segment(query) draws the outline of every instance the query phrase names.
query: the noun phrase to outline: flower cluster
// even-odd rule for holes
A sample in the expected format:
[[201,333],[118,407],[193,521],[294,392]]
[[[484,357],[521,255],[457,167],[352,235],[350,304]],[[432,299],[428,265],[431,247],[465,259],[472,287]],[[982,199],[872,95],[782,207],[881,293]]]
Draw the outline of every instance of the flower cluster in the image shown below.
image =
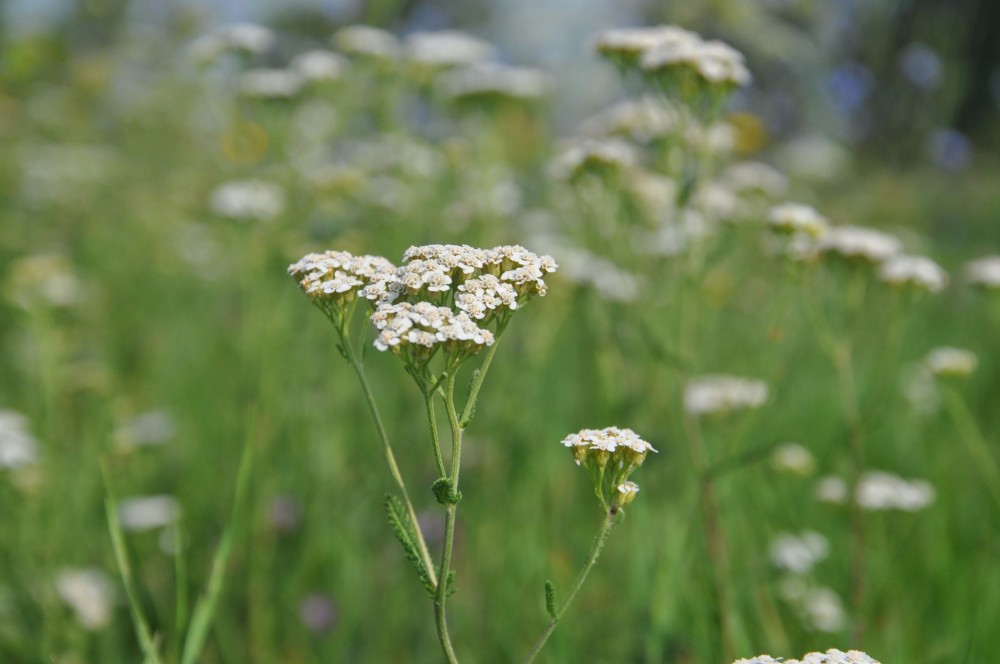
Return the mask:
[[780,232],[791,234],[804,233],[809,236],[820,237],[828,228],[828,220],[812,207],[802,204],[789,202],[773,207],[770,211],[767,220],[770,228]]
[[920,256],[908,256],[900,255],[888,258],[881,265],[879,271],[879,278],[888,284],[899,287],[906,287],[936,293],[944,289],[948,280],[947,273],[935,262],[929,258]]
[[748,84],[751,76],[741,53],[723,42],[703,39],[697,34],[675,26],[615,29],[602,32],[595,38],[595,50],[624,71],[638,70],[684,95],[695,89],[700,91],[727,90]]
[[935,490],[928,482],[921,480],[908,480],[893,474],[882,471],[871,471],[864,474],[859,481],[856,492],[857,504],[866,510],[875,511],[896,510],[914,512],[927,508],[935,499]]
[[818,239],[817,248],[821,253],[832,253],[848,259],[859,259],[874,263],[880,263],[902,252],[902,244],[899,239],[892,235],[866,227],[844,225],[832,227]]
[[379,333],[375,341],[375,347],[381,351],[390,350],[405,357],[407,361],[417,365],[427,360],[438,345],[443,345],[446,351],[456,357],[465,357],[476,353],[483,348],[494,343],[494,333],[479,327],[465,312],[455,314],[449,307],[439,307],[427,302],[408,303],[402,302],[395,304],[383,304],[372,314],[371,319]]
[[777,568],[797,574],[808,574],[816,563],[826,558],[829,552],[829,543],[823,535],[813,531],[806,531],[798,535],[783,532],[770,545],[770,555],[772,563]]
[[582,465],[590,472],[596,494],[606,509],[615,509],[629,505],[639,490],[639,486],[627,479],[632,472],[641,465],[650,451],[657,452],[650,444],[642,439],[633,430],[609,427],[602,429],[584,429],[563,439],[562,444],[571,449],[577,464]]
[[496,56],[496,48],[491,44],[464,32],[453,30],[443,30],[439,31],[420,31],[412,33],[406,38],[404,46],[408,60],[418,65],[435,68],[441,68],[468,65],[492,59]]
[[260,220],[269,220],[280,215],[285,207],[285,192],[278,184],[260,180],[240,180],[225,183],[216,188],[211,194],[209,203],[212,211],[220,216],[237,219]]
[[925,359],[925,365],[932,375],[938,377],[953,377],[964,378],[972,374],[978,365],[978,358],[972,351],[951,347],[940,347],[932,350]]
[[35,463],[38,458],[38,442],[29,431],[27,418],[17,412],[0,409],[0,470],[5,469],[15,470]]
[[399,58],[402,48],[397,38],[391,33],[378,28],[362,25],[355,25],[342,28],[333,35],[332,40],[339,50],[349,55],[370,59],[376,61],[393,61]]
[[552,161],[550,168],[551,175],[559,179],[574,180],[589,172],[597,175],[618,173],[637,167],[640,160],[638,151],[634,146],[619,139],[612,138],[599,140],[587,139],[567,148]]
[[197,39],[190,44],[190,53],[198,62],[207,63],[228,52],[241,52],[253,54],[262,53],[272,48],[275,42],[274,33],[268,28],[253,24],[231,24],[217,29],[213,32]]
[[824,653],[814,652],[804,655],[802,659],[775,659],[768,655],[761,655],[748,659],[738,659],[732,664],[879,664],[879,662],[863,652],[854,650],[845,652],[835,649],[831,649]]
[[345,305],[354,300],[358,293],[374,280],[384,278],[395,271],[396,267],[388,260],[379,256],[365,255],[355,256],[348,252],[329,250],[321,254],[311,253],[288,267],[288,273],[298,281],[300,287],[309,298],[319,305],[329,314],[342,312]]
[[736,410],[757,408],[764,404],[768,396],[768,389],[765,382],[724,375],[708,375],[696,378],[689,382],[684,391],[684,408],[688,413],[697,416],[730,412]]
[[966,266],[966,271],[967,279],[971,284],[983,287],[988,290],[1000,290],[1000,256],[989,256],[970,261]]
[[512,67],[496,63],[482,62],[448,72],[442,79],[441,83],[444,93],[455,101],[481,101],[485,102],[504,100],[527,102],[535,101],[545,96],[549,88],[549,81],[544,73],[536,69]]

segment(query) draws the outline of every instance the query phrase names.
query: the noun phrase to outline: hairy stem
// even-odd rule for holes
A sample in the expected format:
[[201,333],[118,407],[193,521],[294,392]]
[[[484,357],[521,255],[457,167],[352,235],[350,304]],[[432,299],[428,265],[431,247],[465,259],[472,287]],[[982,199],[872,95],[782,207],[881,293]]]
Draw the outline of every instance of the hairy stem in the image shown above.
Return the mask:
[[583,585],[590,572],[595,565],[605,544],[617,516],[617,511],[608,510],[598,533],[595,539],[589,556],[577,577],[566,599],[549,622],[525,660],[525,664],[530,664],[538,655],[562,618],[565,612]]
[[431,556],[418,521],[417,516],[394,455],[384,424],[377,406],[373,392],[365,374],[363,365],[358,359],[348,339],[346,334],[341,334],[342,345],[349,362],[354,369],[362,388],[380,439],[383,445],[386,458],[392,476],[400,492],[411,522],[416,539],[420,556],[428,575],[431,585],[437,587],[438,583]]
[[428,419],[431,435],[433,451],[436,466],[440,477],[446,477],[447,472],[445,466],[442,455],[438,428],[434,403],[434,392],[429,392],[425,394],[425,407]]

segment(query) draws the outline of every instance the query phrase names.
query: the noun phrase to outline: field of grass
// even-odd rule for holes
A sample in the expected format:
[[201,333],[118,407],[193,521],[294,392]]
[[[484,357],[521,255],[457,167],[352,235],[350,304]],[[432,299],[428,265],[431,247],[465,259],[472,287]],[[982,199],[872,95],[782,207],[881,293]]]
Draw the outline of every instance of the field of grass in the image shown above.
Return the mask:
[[[498,347],[465,441],[448,620],[458,658],[470,662],[521,662],[546,624],[545,582],[565,596],[603,518],[588,478],[560,441],[582,428],[630,427],[658,449],[633,476],[642,489],[538,661],[714,663],[765,653],[792,658],[810,650],[861,648],[884,663],[1000,662],[1000,565],[1000,293],[969,284],[965,262],[998,251],[996,168],[984,163],[960,176],[920,169],[897,175],[864,160],[821,184],[775,178],[747,187],[727,168],[745,158],[703,139],[708,132],[674,125],[651,138],[628,125],[608,153],[578,143],[569,157],[528,71],[520,88],[469,92],[438,69],[355,55],[328,79],[304,82],[291,94],[254,94],[241,71],[286,65],[299,51],[166,63],[177,44],[127,44],[59,66],[46,64],[44,43],[9,44],[0,85],[0,603],[0,662],[132,662],[143,658],[109,532],[104,500],[127,522],[126,500],[167,496],[123,532],[136,596],[164,662],[179,661],[223,534],[235,538],[200,662],[441,662],[431,601],[384,520],[383,496],[397,493],[354,372],[338,351],[336,334],[285,271],[305,253],[332,249],[380,255],[398,264],[409,245],[523,245],[560,263],[544,296],[519,309]],[[909,254],[929,255],[952,275],[940,293],[885,283],[877,265],[828,252],[800,261],[784,254],[788,239],[766,227],[770,207],[788,200],[808,201],[834,224],[864,224],[899,236]],[[436,557],[445,532],[423,399],[396,356],[374,350],[368,332],[365,367],[429,546]],[[765,381],[764,405],[701,417],[684,410],[685,385],[711,373]],[[848,498],[817,494],[837,476],[849,497],[865,472],[878,470],[915,481],[908,498],[889,486],[880,499],[907,509],[863,509]],[[969,349],[979,360],[969,377],[933,378],[925,356],[940,345]],[[797,572],[775,566],[777,537],[816,532]],[[238,471],[246,449],[251,459],[246,500],[233,518]],[[782,464],[776,454],[792,441],[808,452]],[[459,392],[472,379],[475,357],[459,373]],[[218,188],[251,179],[250,191]]]

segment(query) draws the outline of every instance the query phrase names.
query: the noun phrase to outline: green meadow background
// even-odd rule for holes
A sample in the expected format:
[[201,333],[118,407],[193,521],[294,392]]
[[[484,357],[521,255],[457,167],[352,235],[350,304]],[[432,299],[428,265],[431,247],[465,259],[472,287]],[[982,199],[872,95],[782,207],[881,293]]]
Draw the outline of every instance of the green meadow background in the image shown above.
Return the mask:
[[[457,592],[449,602],[452,637],[463,662],[519,662],[547,621],[542,587],[547,579],[566,592],[602,519],[587,479],[560,442],[569,432],[612,425],[632,428],[659,450],[634,474],[641,491],[540,660],[548,662],[722,662],[717,611],[696,502],[704,477],[694,471],[683,422],[682,386],[693,375],[725,373],[765,380],[771,393],[764,407],[702,422],[728,545],[735,654],[795,657],[813,649],[860,647],[886,664],[999,662],[1000,503],[969,442],[980,431],[995,469],[1000,457],[1000,300],[965,283],[964,262],[1000,250],[995,127],[979,130],[970,164],[949,171],[930,159],[891,160],[870,143],[844,144],[849,164],[821,181],[790,176],[788,199],[810,202],[835,223],[859,223],[898,234],[911,252],[932,256],[953,276],[947,290],[933,295],[898,294],[864,269],[864,303],[848,320],[869,467],[931,482],[936,500],[924,511],[866,512],[867,599],[860,609],[848,605],[851,526],[847,507],[816,500],[818,478],[847,473],[847,439],[836,374],[805,313],[810,299],[838,321],[851,276],[834,264],[797,269],[769,251],[759,224],[720,225],[703,272],[692,283],[684,257],[637,256],[630,238],[649,221],[625,201],[603,209],[547,174],[561,136],[573,133],[548,101],[453,108],[401,72],[354,69],[339,85],[279,101],[246,100],[234,91],[233,78],[246,61],[201,70],[186,59],[185,45],[203,30],[173,25],[167,38],[121,38],[76,51],[72,34],[4,35],[0,69],[0,408],[23,414],[39,448],[32,464],[0,469],[0,662],[136,662],[142,660],[108,534],[104,499],[169,494],[180,505],[180,546],[166,546],[161,529],[124,534],[142,606],[170,662],[184,637],[176,615],[178,596],[193,599],[204,589],[219,539],[231,520],[240,457],[249,445],[254,461],[220,600],[202,662],[440,662],[430,602],[385,523],[382,500],[394,488],[361,392],[328,324],[301,294],[285,268],[306,252],[334,248],[400,259],[407,246],[426,243],[521,244],[562,261],[559,251],[531,243],[556,231],[642,280],[639,298],[616,302],[561,271],[548,278],[549,294],[519,311],[502,340],[466,439],[455,558]],[[420,396],[396,358],[370,350],[365,364],[432,550],[438,548],[443,519],[429,487],[436,480]],[[832,634],[812,629],[781,593],[784,575],[771,564],[769,547],[779,532],[821,532],[831,549],[806,578],[840,595],[847,621]],[[948,387],[971,418],[957,421],[943,403],[915,411],[905,389],[928,350],[945,345],[967,348],[980,357],[975,374]],[[284,210],[272,220],[240,220],[213,213],[209,197],[225,181],[252,178],[278,183],[285,192]],[[95,630],[82,625],[55,588],[60,570],[103,569],[114,587],[111,619]],[[717,164],[748,159],[776,162],[785,138],[767,132],[766,110],[745,107],[753,138]],[[130,445],[122,429],[139,414],[164,412],[172,425],[162,445]],[[774,447],[794,440],[812,452],[813,471],[784,473],[770,461]],[[319,39],[291,28],[267,66],[277,66]],[[318,183],[309,149],[333,145],[342,169]],[[68,298],[48,297],[44,283],[69,278]],[[498,185],[520,191],[516,205],[494,204]],[[302,617],[317,603],[329,613],[319,626]],[[621,195],[621,182],[606,180],[599,200]],[[851,620],[864,624],[864,643],[853,642]],[[594,217],[613,230],[593,241]],[[420,150],[431,153],[432,168],[420,168]],[[588,54],[604,76],[612,69]]]

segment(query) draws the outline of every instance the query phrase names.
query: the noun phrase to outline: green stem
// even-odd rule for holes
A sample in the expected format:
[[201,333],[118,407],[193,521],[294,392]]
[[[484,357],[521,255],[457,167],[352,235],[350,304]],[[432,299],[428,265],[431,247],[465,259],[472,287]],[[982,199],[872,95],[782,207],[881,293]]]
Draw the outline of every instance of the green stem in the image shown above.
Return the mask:
[[432,445],[435,461],[438,471],[440,477],[446,477],[446,470],[442,455],[438,428],[434,403],[434,393],[429,391],[424,395],[425,399],[425,407],[431,432]]
[[948,412],[969,452],[974,458],[977,470],[982,476],[999,508],[1000,506],[1000,469],[987,441],[984,437],[966,403],[955,387],[948,385],[945,389],[945,399]]
[[401,494],[409,516],[417,542],[420,556],[428,575],[431,585],[436,587],[438,583],[431,556],[418,521],[415,510],[411,501],[392,449],[386,430],[375,400],[374,394],[365,374],[363,366],[359,361],[344,331],[338,329],[341,333],[341,342],[348,360],[355,372],[362,387],[364,393],[380,439],[383,445],[386,458],[392,476]]
[[475,375],[471,385],[469,395],[462,412],[460,420],[463,427],[467,427],[472,416],[481,386],[489,369],[499,343],[502,331],[498,330],[494,342],[489,348],[484,359],[483,363]]
[[[458,661],[451,643],[446,620],[446,601],[449,589],[448,585],[453,547],[457,505],[451,502],[446,508],[444,543],[441,560],[439,582],[436,589],[434,605],[435,609],[435,621],[441,647],[449,664],[457,664]],[[460,467],[462,435],[463,431],[454,402],[454,392],[457,367],[452,367],[448,374],[446,386],[445,399],[452,435],[451,475],[449,476],[450,492],[457,495]]]
[[577,577],[570,591],[562,605],[551,619],[545,629],[524,661],[526,664],[530,664],[538,655],[562,618],[565,612],[583,585],[588,575],[595,565],[605,544],[618,513],[617,511],[608,510],[597,536],[594,541],[589,557]]

